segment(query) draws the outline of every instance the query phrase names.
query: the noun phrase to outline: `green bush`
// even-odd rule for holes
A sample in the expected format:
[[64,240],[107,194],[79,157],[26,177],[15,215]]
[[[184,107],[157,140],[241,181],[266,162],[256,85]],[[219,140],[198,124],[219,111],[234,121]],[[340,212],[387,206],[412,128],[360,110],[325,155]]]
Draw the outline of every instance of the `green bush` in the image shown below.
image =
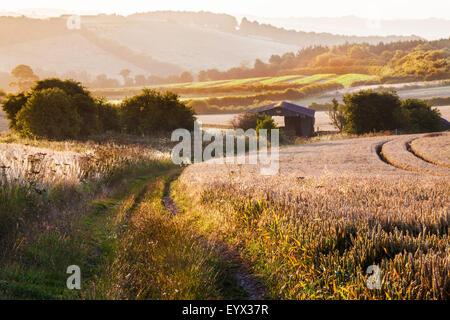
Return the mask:
[[257,126],[259,121],[266,119],[267,116],[263,114],[255,113],[242,113],[235,116],[232,120],[232,126],[236,129],[241,129],[245,130],[252,129],[256,129]]
[[91,97],[90,92],[83,87],[81,83],[73,80],[62,80],[54,78],[38,81],[31,91],[36,91],[54,88],[58,88],[64,91],[73,101],[73,107],[81,118],[81,128],[79,134],[82,138],[99,132],[98,112],[95,100]]
[[9,121],[9,128],[14,130],[17,129],[16,122],[16,116],[17,114],[26,103],[28,98],[28,94],[21,92],[22,93],[8,95],[2,104],[2,107]]
[[271,132],[270,130],[278,128],[274,121],[272,117],[265,115],[264,114],[264,119],[262,119],[258,120],[256,128],[256,134],[259,135],[259,131],[262,129],[266,129],[267,131],[267,137],[270,141],[271,137]]
[[120,107],[107,102],[103,99],[98,99],[96,102],[98,109],[98,118],[100,129],[100,131],[104,132],[111,131],[119,132],[121,130],[120,119]]
[[99,132],[100,126],[99,127],[98,111],[98,107],[95,102],[93,98],[89,95],[75,94],[76,95],[70,96],[72,100],[72,104],[75,110],[81,118],[81,125],[80,136],[85,137]]
[[341,104],[334,98],[333,97],[331,105],[329,106],[328,113],[329,116],[331,121],[331,124],[335,126],[340,132],[345,128],[346,124],[346,119],[345,114],[344,105]]
[[72,99],[63,90],[56,88],[36,91],[31,94],[26,103],[16,115],[16,125],[20,133],[26,136],[35,137],[41,137],[53,139],[76,138],[79,136],[82,120],[74,108]]
[[384,92],[376,92],[372,90],[361,90],[361,91],[351,94],[344,95],[343,99],[345,104],[344,108],[346,125],[345,124],[345,129],[348,133],[361,134],[371,132],[375,132],[387,130],[392,130],[398,128],[398,118],[394,115],[398,114],[401,105],[401,101],[396,92],[382,91]]
[[176,94],[169,92],[161,93],[154,90],[144,89],[141,94],[127,99],[123,101],[121,110],[122,114],[122,124],[126,132],[133,134],[150,134],[156,132],[165,132],[174,130],[178,128],[184,128],[192,131],[195,118],[194,112],[191,108],[180,102]]
[[401,127],[409,132],[419,133],[420,132],[427,132],[440,131],[441,127],[441,116],[439,111],[430,107],[425,101],[417,99],[407,99],[402,102],[399,114],[399,118],[398,122],[401,123]]
[[[25,127],[19,128],[16,123],[18,114],[27,104],[29,99],[36,93],[51,89],[57,89],[64,93],[65,97],[70,100],[70,107],[72,110],[67,115],[67,119],[63,120],[71,124],[76,119],[76,123],[72,129],[65,130],[73,138],[85,137],[92,134],[98,133],[100,128],[98,108],[95,101],[87,90],[78,82],[71,80],[62,80],[55,78],[38,81],[28,94],[23,92],[13,95],[9,95],[3,102],[3,108],[10,122],[9,124],[10,128],[18,131],[25,135],[42,136],[42,129],[37,132],[23,130],[34,130],[37,125],[28,125],[31,120],[27,118]],[[54,135],[55,133],[60,132],[60,128],[48,128],[45,135],[50,134],[51,137],[57,139],[66,137],[65,135],[60,137]],[[33,117],[39,117],[43,119],[50,115],[37,115],[38,110],[44,111],[44,107],[33,111]],[[52,113],[51,109],[45,108],[46,112]],[[27,117],[31,116],[28,111]],[[79,117],[82,121],[77,121]],[[21,120],[25,121],[23,116]],[[60,110],[55,111],[57,114]],[[76,133],[74,137],[73,133]]]
[[79,94],[83,95],[88,96],[90,95],[89,91],[84,88],[81,83],[74,80],[66,79],[68,80],[63,80],[56,78],[51,78],[37,81],[35,86],[32,87],[32,91],[37,91],[41,90],[54,88],[58,88],[64,91],[67,95],[72,96]]
[[432,109],[426,101],[417,99],[412,99],[400,100],[395,91],[391,91],[375,92],[371,90],[363,90],[352,94],[345,95],[343,99],[344,103],[343,110],[345,119],[344,126],[345,132],[360,134],[369,132],[399,129],[412,133],[441,131],[441,116],[438,110]]

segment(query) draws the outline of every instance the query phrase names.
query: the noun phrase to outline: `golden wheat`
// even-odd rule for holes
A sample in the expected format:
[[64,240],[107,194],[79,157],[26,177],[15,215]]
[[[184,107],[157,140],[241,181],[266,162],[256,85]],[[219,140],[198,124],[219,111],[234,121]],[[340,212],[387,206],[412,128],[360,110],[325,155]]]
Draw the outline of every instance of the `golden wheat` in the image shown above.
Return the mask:
[[[377,154],[377,147],[388,141],[397,141],[401,147],[411,136],[389,136],[342,140],[282,148],[280,152],[280,172],[277,176],[264,177],[259,175],[258,166],[216,166],[206,163],[189,166],[181,176],[177,192],[186,196],[190,214],[196,214],[204,222],[207,236],[223,238],[240,246],[257,273],[262,274],[273,298],[304,299],[447,299],[450,286],[450,267],[449,206],[450,184],[447,178],[397,168],[382,161]],[[369,265],[377,265],[381,271],[381,290],[370,290],[366,284],[366,271]],[[401,161],[408,160],[410,156],[398,153]]]
[[432,163],[442,166],[450,168],[450,133],[446,132],[448,133],[443,133],[426,135],[421,138],[413,140],[410,145],[411,149],[415,154]]

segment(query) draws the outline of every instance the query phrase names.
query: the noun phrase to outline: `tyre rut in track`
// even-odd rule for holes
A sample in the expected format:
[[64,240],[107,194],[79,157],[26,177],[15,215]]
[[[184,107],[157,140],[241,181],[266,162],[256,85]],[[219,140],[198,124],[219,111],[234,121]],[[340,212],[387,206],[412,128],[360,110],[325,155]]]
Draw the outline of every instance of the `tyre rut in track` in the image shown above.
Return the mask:
[[[198,237],[200,245],[210,247],[220,256],[225,260],[229,262],[236,267],[233,271],[239,285],[247,292],[249,300],[261,300],[265,298],[264,290],[259,280],[251,273],[250,268],[242,259],[237,249],[229,247],[229,246],[223,243],[215,241],[213,243],[202,237]],[[166,186],[163,198],[162,200],[164,205],[170,213],[170,217],[173,217],[179,214],[182,214],[183,211],[178,208],[171,196],[170,185],[180,175],[178,174],[170,177],[166,182]]]

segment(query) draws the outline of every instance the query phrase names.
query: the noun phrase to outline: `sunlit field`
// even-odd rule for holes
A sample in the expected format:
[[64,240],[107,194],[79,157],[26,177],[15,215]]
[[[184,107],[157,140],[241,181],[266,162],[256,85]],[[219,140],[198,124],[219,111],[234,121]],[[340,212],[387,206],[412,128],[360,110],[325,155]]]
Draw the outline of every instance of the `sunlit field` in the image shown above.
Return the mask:
[[[205,222],[205,234],[242,248],[242,254],[254,267],[254,272],[260,275],[267,287],[271,298],[304,299],[448,299],[449,271],[449,239],[448,231],[450,186],[448,182],[449,168],[434,166],[434,170],[424,170],[429,164],[418,158],[421,164],[411,163],[412,154],[404,148],[405,141],[421,141],[428,138],[418,135],[407,136],[386,136],[330,141],[286,147],[280,151],[280,172],[277,176],[263,177],[258,175],[258,169],[243,165],[214,166],[204,163],[191,166],[184,171],[175,190],[180,203],[188,207],[187,213]],[[365,271],[371,265],[380,266],[382,281],[380,290],[369,290],[366,285]],[[447,164],[450,160],[450,149],[446,148],[440,151]],[[396,159],[393,163],[385,162],[378,153],[381,148],[387,159]],[[433,146],[429,145],[428,155],[433,154]],[[383,147],[392,144],[393,148]]]
[[[155,86],[149,86],[154,88],[171,90],[184,89],[207,89],[210,91],[214,91],[221,92],[221,90],[229,88],[235,88],[235,91],[239,91],[239,86],[243,86],[244,90],[246,85],[253,86],[263,85],[268,86],[286,85],[286,86],[298,84],[308,84],[317,83],[336,82],[342,84],[345,88],[349,87],[354,83],[360,81],[375,80],[378,76],[361,74],[348,74],[344,75],[328,74],[318,74],[313,76],[295,75],[291,75],[275,77],[261,77],[241,79],[199,82],[171,84]],[[129,88],[105,89],[94,89],[92,90],[94,94],[102,94],[106,93],[111,96],[115,96],[126,95],[135,91],[139,91],[142,87],[131,87]]]

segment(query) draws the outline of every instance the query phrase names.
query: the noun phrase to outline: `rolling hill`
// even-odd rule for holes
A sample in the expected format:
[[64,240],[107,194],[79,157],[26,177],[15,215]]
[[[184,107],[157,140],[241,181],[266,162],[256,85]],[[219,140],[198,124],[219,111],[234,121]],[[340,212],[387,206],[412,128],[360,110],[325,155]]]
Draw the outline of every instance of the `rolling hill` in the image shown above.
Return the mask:
[[184,70],[195,72],[210,68],[222,70],[244,63],[250,66],[255,59],[267,60],[271,55],[297,51],[300,48],[314,44],[329,45],[348,42],[364,42],[373,43],[417,39],[417,37],[360,37],[336,35],[329,33],[317,33],[293,31],[266,25],[261,25],[244,20],[240,24],[234,16],[202,12],[153,12],[126,16],[100,14],[81,17],[81,30],[69,30],[66,25],[67,16],[44,19],[35,19],[24,17],[0,17],[0,72],[10,72],[13,67],[21,63],[29,64],[32,68],[59,74],[70,72],[85,72],[92,76],[103,74],[117,78],[121,69],[130,69],[132,76],[140,74],[165,76],[180,73]]
[[147,71],[104,50],[95,45],[77,33],[64,35],[23,42],[0,47],[0,70],[12,70],[17,64],[26,64],[36,68],[47,70],[56,70],[62,73],[74,70],[86,70],[90,73],[97,74],[105,73],[109,75],[118,75],[121,70],[126,68],[138,73],[142,73]]

